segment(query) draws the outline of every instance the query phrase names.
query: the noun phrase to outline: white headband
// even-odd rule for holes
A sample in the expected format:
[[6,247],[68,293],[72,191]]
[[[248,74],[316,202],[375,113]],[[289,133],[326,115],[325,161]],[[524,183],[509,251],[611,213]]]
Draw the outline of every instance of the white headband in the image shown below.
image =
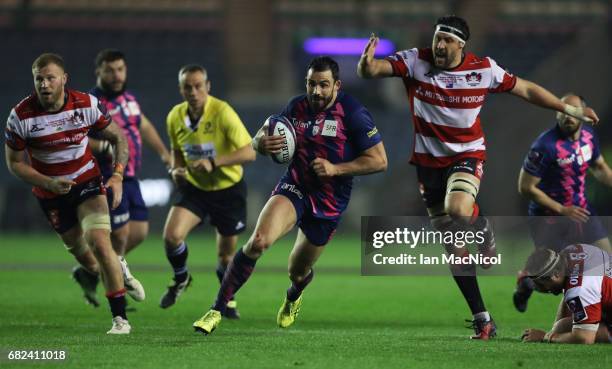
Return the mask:
[[553,260],[539,273],[533,276],[531,276],[532,280],[536,280],[548,276],[556,266],[558,263],[560,259],[560,255],[552,250],[547,250],[554,254]]
[[442,24],[438,24],[436,28],[434,35],[440,33],[444,33],[444,34],[454,38],[460,42],[464,43],[465,44],[466,42],[464,33],[460,30],[454,27]]

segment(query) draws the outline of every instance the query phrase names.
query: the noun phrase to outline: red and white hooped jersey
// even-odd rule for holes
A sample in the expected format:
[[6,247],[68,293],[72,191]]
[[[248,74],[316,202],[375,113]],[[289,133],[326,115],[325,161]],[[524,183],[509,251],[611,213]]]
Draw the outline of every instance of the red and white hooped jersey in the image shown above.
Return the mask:
[[566,281],[564,293],[564,300],[572,314],[574,327],[591,330],[596,330],[604,315],[608,321],[612,318],[612,255],[594,246],[585,244],[577,244],[566,248],[561,252],[567,255],[568,265],[570,274]]
[[[66,98],[64,106],[57,112],[48,112],[43,109],[35,93],[27,97],[11,110],[5,131],[6,143],[13,150],[27,150],[32,167],[40,173],[55,178],[62,177],[70,179],[78,183],[82,183],[100,175],[98,166],[88,145],[88,133],[90,129],[101,130],[110,124],[111,120],[104,108],[100,106],[97,98],[89,94],[73,90],[65,89]],[[52,198],[58,195],[39,187],[33,187],[33,193],[40,198]]]
[[479,115],[482,106],[488,93],[505,92],[513,89],[516,83],[516,77],[508,73],[489,57],[480,58],[471,53],[466,53],[461,64],[450,70],[443,70],[434,67],[431,48],[420,49],[415,48],[398,52],[386,59],[392,64],[394,76],[402,78],[408,95],[414,126],[414,142],[411,163],[422,166],[439,168],[448,166],[459,160],[470,157],[485,160],[485,140]]

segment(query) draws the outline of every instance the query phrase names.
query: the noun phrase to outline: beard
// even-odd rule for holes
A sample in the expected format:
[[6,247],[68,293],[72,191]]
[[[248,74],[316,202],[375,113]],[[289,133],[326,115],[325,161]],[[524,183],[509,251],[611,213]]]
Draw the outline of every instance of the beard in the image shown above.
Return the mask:
[[439,52],[434,50],[433,55],[434,63],[435,67],[436,67],[440,69],[449,69],[456,58],[456,53],[450,53],[445,51]]
[[114,89],[112,84],[111,83],[107,83],[104,81],[100,80],[100,86],[106,95],[112,96],[116,96],[122,94],[126,89],[127,85],[127,81],[124,82],[119,90]]
[[562,124],[561,123],[560,128],[564,135],[568,136],[572,136],[577,132],[579,131],[582,125],[583,124],[579,123],[575,125],[570,125]]
[[57,104],[61,96],[62,90],[63,89],[59,89],[55,91],[48,91],[50,92],[44,94],[41,92],[37,91],[38,99],[41,105],[45,108],[50,108]]
[[313,110],[318,112],[323,111],[326,106],[332,101],[333,97],[333,95],[326,98],[327,97],[316,97],[312,95],[308,95],[308,100],[310,105]]

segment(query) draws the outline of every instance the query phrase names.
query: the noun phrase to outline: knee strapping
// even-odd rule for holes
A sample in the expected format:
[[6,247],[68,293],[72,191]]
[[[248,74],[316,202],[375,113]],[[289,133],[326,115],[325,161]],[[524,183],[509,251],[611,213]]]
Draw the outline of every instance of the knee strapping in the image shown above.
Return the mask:
[[101,229],[111,231],[110,216],[107,214],[93,213],[85,216],[81,221],[81,227],[84,233],[93,229]]
[[477,196],[479,191],[479,185],[471,180],[463,177],[460,177],[451,179],[447,187],[447,194],[454,192],[464,192],[470,194],[475,200]]

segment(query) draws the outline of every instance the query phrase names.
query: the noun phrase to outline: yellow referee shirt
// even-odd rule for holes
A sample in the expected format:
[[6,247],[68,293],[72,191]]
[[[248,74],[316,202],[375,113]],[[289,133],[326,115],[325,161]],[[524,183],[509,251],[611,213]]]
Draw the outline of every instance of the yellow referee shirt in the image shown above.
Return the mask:
[[222,156],[241,148],[250,143],[252,139],[238,115],[228,103],[209,95],[205,104],[204,113],[199,122],[196,129],[192,131],[188,110],[188,103],[184,102],[174,106],[167,116],[167,129],[172,149],[181,152],[186,163],[188,171],[187,180],[199,189],[206,191],[213,191],[225,189],[239,182],[243,175],[243,169],[241,165],[235,165],[219,167],[209,174],[203,171],[192,171],[188,168],[193,161],[204,158]]

